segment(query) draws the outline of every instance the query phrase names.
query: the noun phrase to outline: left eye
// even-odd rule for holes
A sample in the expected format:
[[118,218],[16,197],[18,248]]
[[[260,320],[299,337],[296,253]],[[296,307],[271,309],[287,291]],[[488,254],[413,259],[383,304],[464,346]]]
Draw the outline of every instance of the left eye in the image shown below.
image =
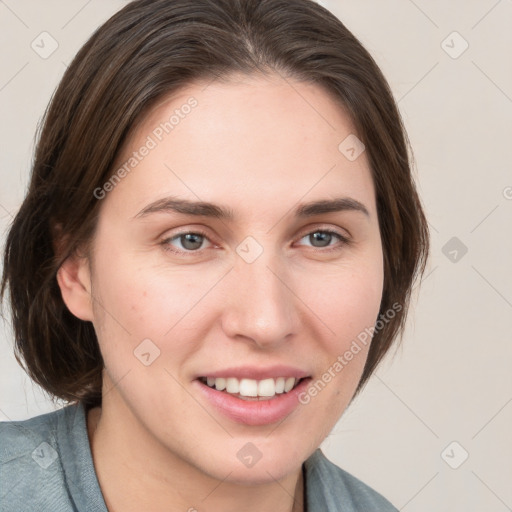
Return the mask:
[[319,248],[323,247],[327,247],[334,244],[330,242],[345,241],[344,237],[343,237],[337,233],[332,231],[319,230],[308,234],[301,238],[301,240],[307,239],[310,242],[311,246]]

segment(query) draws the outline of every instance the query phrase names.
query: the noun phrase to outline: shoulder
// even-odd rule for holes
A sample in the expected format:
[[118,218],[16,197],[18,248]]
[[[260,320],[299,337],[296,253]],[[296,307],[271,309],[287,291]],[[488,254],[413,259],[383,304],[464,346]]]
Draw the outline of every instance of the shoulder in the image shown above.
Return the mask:
[[62,447],[60,441],[60,432],[69,431],[80,411],[79,406],[71,405],[62,409],[26,420],[20,421],[0,422],[0,478],[3,487],[2,507],[7,512],[13,510],[35,510],[39,508],[57,510],[72,510],[67,495],[62,463]]
[[[23,460],[28,456],[37,460],[38,455],[47,455],[52,452],[48,448],[47,453],[43,453],[46,444],[55,451],[59,452],[58,441],[58,433],[64,431],[72,429],[79,416],[83,416],[83,411],[79,405],[69,405],[61,409],[25,420],[4,422],[0,422],[0,463],[2,467],[16,461]],[[40,459],[37,466],[41,466]],[[47,459],[43,465],[48,464]],[[40,448],[40,444],[45,445]]]
[[320,449],[317,449],[309,459],[305,462],[307,498],[311,510],[317,510],[321,504],[324,510],[333,511],[353,512],[361,510],[368,512],[399,512],[387,499],[357,478],[342,469],[327,459]]

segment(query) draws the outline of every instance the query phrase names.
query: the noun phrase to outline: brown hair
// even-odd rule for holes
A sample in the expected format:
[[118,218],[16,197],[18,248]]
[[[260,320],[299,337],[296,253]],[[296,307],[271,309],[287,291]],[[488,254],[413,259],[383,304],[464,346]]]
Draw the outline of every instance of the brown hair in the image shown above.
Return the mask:
[[[88,405],[100,405],[103,362],[93,325],[74,317],[64,304],[55,276],[64,259],[93,238],[100,203],[92,192],[109,180],[115,160],[129,135],[147,111],[162,98],[195,81],[221,79],[235,73],[272,73],[320,85],[349,110],[359,137],[365,145],[375,186],[384,257],[384,286],[379,315],[395,312],[374,335],[358,392],[399,334],[403,332],[414,279],[425,270],[429,249],[429,230],[411,174],[406,134],[387,82],[372,57],[332,13],[310,0],[136,0],[125,7],[98,29],[81,49],[66,72],[46,112],[35,156],[28,193],[9,231],[5,248],[1,295],[9,288],[17,359],[34,381],[52,395],[72,402],[81,401]],[[53,249],[58,227],[59,254]]]

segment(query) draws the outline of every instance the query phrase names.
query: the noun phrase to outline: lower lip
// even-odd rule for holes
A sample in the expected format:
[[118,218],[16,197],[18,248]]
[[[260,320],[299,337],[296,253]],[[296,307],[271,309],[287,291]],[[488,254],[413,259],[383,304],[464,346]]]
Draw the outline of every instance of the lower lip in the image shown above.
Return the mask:
[[198,380],[193,381],[195,385],[199,386],[199,390],[214,407],[223,414],[235,422],[247,425],[256,426],[271,424],[280,421],[293,412],[300,403],[298,397],[301,392],[305,391],[311,379],[306,377],[292,390],[287,393],[280,394],[268,400],[244,400],[230,394],[215,389],[210,387]]

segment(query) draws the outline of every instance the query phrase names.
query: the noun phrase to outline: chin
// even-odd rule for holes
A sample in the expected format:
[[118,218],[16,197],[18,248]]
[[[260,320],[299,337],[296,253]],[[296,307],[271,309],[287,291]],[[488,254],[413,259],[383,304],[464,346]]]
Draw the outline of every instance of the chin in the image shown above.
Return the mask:
[[218,456],[219,463],[216,467],[217,472],[221,472],[220,479],[243,485],[256,485],[273,482],[280,480],[295,472],[299,471],[304,461],[310,455],[305,450],[298,450],[296,441],[290,444],[293,446],[288,446],[279,439],[273,439],[269,438],[251,441],[249,435],[244,439],[231,439],[231,446],[225,450],[220,450]]

